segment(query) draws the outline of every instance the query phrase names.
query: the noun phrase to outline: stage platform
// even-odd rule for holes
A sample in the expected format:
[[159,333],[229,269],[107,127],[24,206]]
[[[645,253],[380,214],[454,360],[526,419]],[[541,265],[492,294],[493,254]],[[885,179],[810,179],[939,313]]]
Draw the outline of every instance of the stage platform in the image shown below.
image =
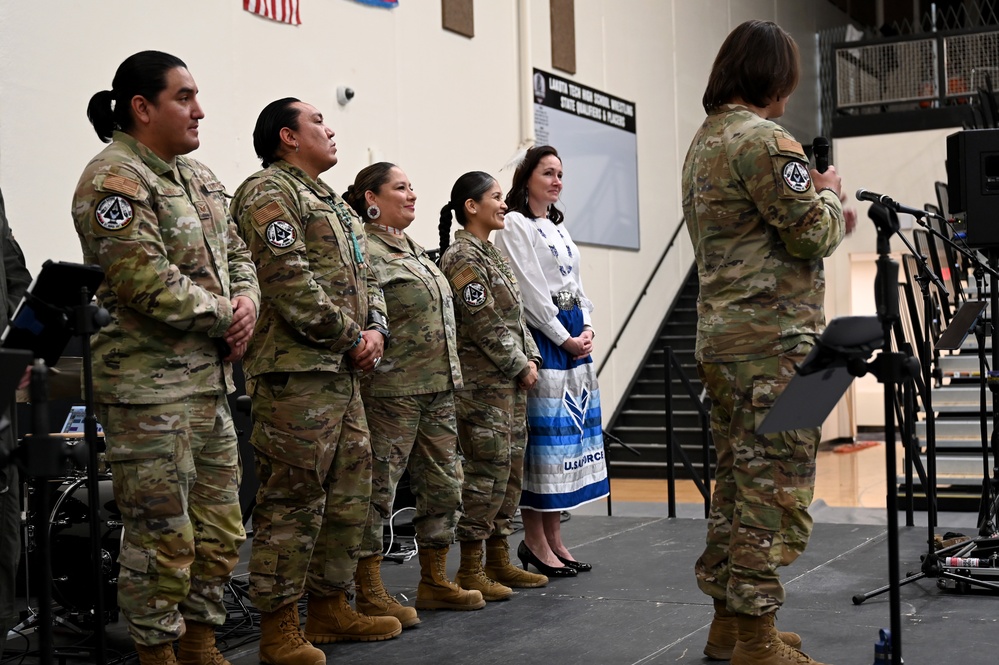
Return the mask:
[[[594,570],[571,579],[552,580],[546,588],[518,590],[512,598],[473,612],[420,612],[422,623],[392,640],[372,643],[341,643],[323,646],[330,663],[413,665],[474,664],[560,665],[571,664],[707,663],[702,652],[712,614],[711,601],[696,588],[692,567],[704,541],[705,521],[699,518],[617,514],[600,515],[596,506],[563,524],[563,534],[577,558],[593,563]],[[853,595],[887,584],[887,543],[885,527],[875,524],[819,522],[804,556],[783,571],[788,601],[778,616],[779,628],[800,632],[806,652],[825,664],[870,665],[879,629],[890,625],[888,593],[854,606]],[[902,653],[908,665],[995,661],[999,648],[999,603],[996,594],[974,590],[968,593],[937,589],[936,579],[923,579],[902,588]],[[385,586],[408,605],[414,600],[419,574],[416,558],[402,564],[383,563]],[[900,528],[901,572],[918,570],[927,535],[925,527]],[[258,664],[257,645],[250,631],[220,643],[233,665]],[[122,621],[109,626],[108,647],[113,657],[130,651]],[[24,645],[23,639],[10,639],[6,658],[18,655]],[[974,528],[944,525],[936,532],[958,531],[972,537]],[[453,576],[459,557],[456,547],[449,558],[449,570]],[[74,637],[58,629],[58,643],[70,643]],[[701,508],[689,505],[682,513],[697,513]],[[245,574],[247,548],[238,572]],[[233,615],[229,625],[238,625],[240,617]],[[24,663],[39,662],[29,654]],[[521,538],[511,538],[514,550]]]

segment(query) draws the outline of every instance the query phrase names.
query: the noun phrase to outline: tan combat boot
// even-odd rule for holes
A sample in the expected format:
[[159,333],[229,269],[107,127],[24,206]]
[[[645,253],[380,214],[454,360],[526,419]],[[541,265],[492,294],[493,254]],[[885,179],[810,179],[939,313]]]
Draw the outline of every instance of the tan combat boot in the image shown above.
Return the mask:
[[171,643],[166,643],[153,646],[148,646],[137,644],[135,645],[139,660],[140,665],[177,665],[176,657]]
[[319,644],[343,641],[379,641],[393,638],[401,633],[402,626],[399,620],[392,616],[384,616],[372,617],[358,613],[351,607],[346,591],[340,590],[327,597],[317,597],[311,594],[308,601],[308,612],[305,625],[305,637],[314,644]]
[[380,565],[383,557],[379,554],[359,559],[355,575],[356,595],[355,602],[358,612],[368,616],[392,616],[399,620],[403,628],[407,628],[419,624],[420,620],[415,609],[399,603],[397,599],[385,590],[380,574]]
[[327,661],[323,651],[311,645],[305,638],[301,630],[297,602],[291,602],[272,612],[261,612],[259,654],[260,663],[270,665],[325,665]]
[[509,599],[513,592],[511,588],[503,585],[489,578],[483,571],[482,561],[483,551],[482,541],[463,541],[460,543],[461,553],[460,566],[454,582],[464,589],[480,591],[483,599],[490,602]]
[[179,638],[176,660],[179,665],[232,665],[217,649],[215,643],[215,627],[209,624],[191,621],[186,621],[185,633]]
[[448,547],[442,548],[422,549],[418,552],[421,569],[421,578],[418,587],[415,605],[417,609],[438,610],[476,610],[486,606],[480,591],[463,589],[447,578],[446,563]]
[[509,587],[518,588],[533,588],[545,586],[548,582],[547,576],[530,572],[512,565],[510,559],[507,538],[502,536],[492,536],[486,542],[486,557],[484,572],[489,578]]
[[731,665],[823,665],[797,649],[781,641],[774,626],[774,613],[759,616],[737,614],[738,630],[738,640],[733,650],[731,661]]
[[[737,614],[728,609],[725,601],[714,599],[714,616],[710,628],[704,652],[708,659],[715,660],[730,660],[738,637],[738,625]],[[793,648],[800,649],[802,642],[800,636],[792,632],[778,632],[779,639]]]

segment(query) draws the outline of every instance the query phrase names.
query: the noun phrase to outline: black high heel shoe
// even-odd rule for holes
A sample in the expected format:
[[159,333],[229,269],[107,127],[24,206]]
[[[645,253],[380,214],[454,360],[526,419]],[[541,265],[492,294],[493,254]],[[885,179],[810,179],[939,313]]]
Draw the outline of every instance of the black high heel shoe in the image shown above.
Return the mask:
[[527,547],[525,542],[522,541],[518,547],[517,554],[525,570],[528,570],[528,564],[535,566],[541,573],[549,577],[576,577],[577,571],[573,568],[568,566],[558,567],[553,567],[548,565],[543,562]]
[[580,572],[588,572],[592,570],[592,565],[589,563],[565,559],[557,554],[554,555],[566,566]]

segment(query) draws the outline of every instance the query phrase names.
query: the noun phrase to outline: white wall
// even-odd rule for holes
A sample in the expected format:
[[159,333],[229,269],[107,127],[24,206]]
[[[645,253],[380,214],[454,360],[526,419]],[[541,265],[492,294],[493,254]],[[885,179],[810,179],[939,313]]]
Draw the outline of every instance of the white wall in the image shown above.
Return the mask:
[[[257,167],[250,135],[258,111],[271,100],[290,94],[318,106],[336,132],[341,162],[324,178],[341,192],[359,169],[378,158],[396,162],[408,173],[420,196],[413,236],[430,248],[437,245],[437,215],[457,175],[475,168],[495,173],[506,186],[513,172],[499,172],[532,132],[521,125],[523,72],[535,67],[551,71],[548,0],[491,0],[474,2],[476,37],[469,39],[441,29],[440,3],[435,0],[403,0],[397,10],[376,9],[348,0],[301,0],[302,26],[285,26],[248,14],[239,0],[105,0],[85,3],[60,0],[0,3],[0,178],[11,223],[34,271],[47,259],[79,261],[80,253],[69,215],[70,198],[83,165],[102,148],[84,114],[91,94],[109,87],[118,63],[143,48],[164,50],[185,59],[199,87],[207,116],[201,126],[202,147],[192,155],[210,166],[231,192]],[[747,18],[776,19],[793,33],[801,47],[805,71],[785,122],[806,143],[817,128],[813,52],[815,31],[843,18],[824,0],[576,0],[577,81],[637,103],[641,252],[585,247],[583,272],[589,297],[596,303],[597,355],[603,357],[681,218],[678,169],[691,137],[704,116],[699,102],[716,51],[729,30]],[[610,416],[693,260],[685,231],[659,275],[602,376],[604,411]],[[345,108],[336,104],[337,85],[353,86],[357,97]],[[519,33],[519,6],[526,7],[525,33]],[[565,164],[566,187],[572,187],[572,164]],[[519,62],[521,36],[528,62]]]

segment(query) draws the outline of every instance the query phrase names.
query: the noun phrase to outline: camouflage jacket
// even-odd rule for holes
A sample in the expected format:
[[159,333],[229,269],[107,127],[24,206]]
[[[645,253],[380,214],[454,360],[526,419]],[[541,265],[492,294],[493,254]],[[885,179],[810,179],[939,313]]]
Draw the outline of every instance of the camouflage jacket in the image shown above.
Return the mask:
[[825,284],[822,259],[832,253],[844,237],[845,225],[840,201],[833,191],[816,192],[810,179],[807,159],[800,144],[784,129],[741,106],[727,105],[708,115],[692,141],[682,169],[682,203],[687,228],[693,244],[700,284],[696,357],[701,362],[727,362],[770,357],[794,347],[801,339],[819,334],[825,324],[823,307]]
[[448,278],[458,303],[458,343],[466,389],[505,387],[515,385],[517,376],[526,368],[529,360],[534,360],[537,366],[541,367],[541,357],[533,338],[527,328],[519,287],[510,267],[491,243],[482,241],[471,233],[458,229],[454,240],[441,257],[441,268]]
[[115,131],[112,142],[86,166],[74,193],[72,213],[86,263],[98,263],[107,275],[96,296],[111,315],[111,323],[93,336],[95,398],[100,402],[147,404],[175,402],[194,395],[232,393],[231,366],[221,360],[219,343],[232,321],[232,298],[246,295],[259,307],[259,291],[255,272],[246,248],[228,214],[223,186],[205,165],[182,156],[168,164],[128,134]]
[[369,262],[383,290],[392,333],[391,341],[375,371],[362,379],[362,394],[377,397],[424,394],[453,390],[462,386],[462,374],[457,348],[454,303],[449,283],[421,246],[404,234],[395,235],[374,224],[366,223],[364,227],[368,240]]
[[350,363],[344,364],[344,353],[351,349],[366,326],[369,309],[384,313],[385,309],[381,288],[366,262],[366,241],[360,221],[347,204],[327,185],[281,159],[246,179],[237,190],[230,208],[256,264],[262,291],[262,303],[254,336],[243,361],[247,378],[270,372],[347,371]]
[[[5,328],[31,282],[31,276],[26,267],[23,252],[14,237],[7,221],[2,193],[0,193],[0,325]],[[0,431],[0,457],[5,458],[11,451],[14,445],[14,439],[12,428],[8,427]],[[0,464],[0,492],[4,492],[8,485],[8,470]]]
[[0,192],[0,327],[5,328],[31,282],[31,275],[27,269],[24,256],[19,244],[15,240],[6,217],[5,208],[2,192]]

